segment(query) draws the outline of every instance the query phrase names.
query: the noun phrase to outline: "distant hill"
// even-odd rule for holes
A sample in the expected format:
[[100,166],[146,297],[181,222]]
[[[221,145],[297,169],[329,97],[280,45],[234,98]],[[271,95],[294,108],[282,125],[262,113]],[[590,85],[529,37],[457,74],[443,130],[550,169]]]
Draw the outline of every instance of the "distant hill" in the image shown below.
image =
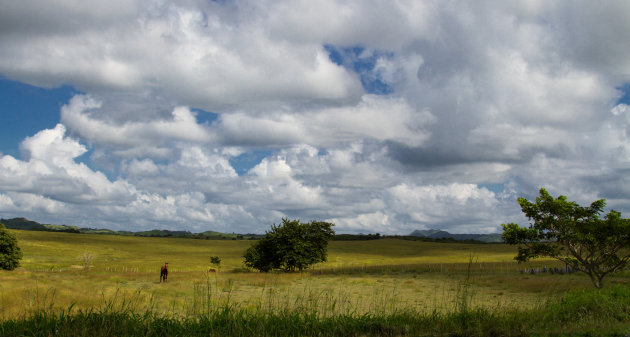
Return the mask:
[[455,240],[473,240],[485,242],[490,243],[498,243],[503,241],[500,234],[452,234],[446,231],[440,230],[430,229],[428,230],[416,230],[411,233],[410,232],[410,236],[425,237],[434,239],[451,238]]
[[79,228],[75,226],[61,225],[40,224],[40,223],[23,218],[14,218],[12,219],[0,219],[0,223],[3,223],[7,228],[12,229],[30,230],[39,231],[50,231],[63,232],[80,233]]
[[14,218],[12,219],[0,219],[0,223],[4,224],[6,228],[13,229],[32,230],[36,230],[45,231],[46,227],[39,223],[29,220],[25,218]]
[[134,234],[133,232],[125,231],[115,231],[107,229],[86,228],[80,228],[80,232],[82,233],[89,234],[95,234],[116,235],[122,235],[133,236]]
[[132,234],[136,236],[158,237],[181,237],[189,235],[192,235],[192,233],[188,231],[179,231],[161,230],[153,229],[155,230],[136,232]]
[[263,237],[263,235],[253,234],[246,234],[224,233],[213,231],[208,231],[200,233],[192,233],[188,231],[175,231],[154,229],[154,230],[134,232],[128,231],[116,231],[108,229],[84,228],[80,228],[76,226],[43,224],[23,218],[14,218],[12,219],[0,219],[0,223],[3,223],[7,228],[12,229],[40,231],[63,232],[91,234],[116,235],[150,237],[173,237],[199,239],[230,240],[257,239]]

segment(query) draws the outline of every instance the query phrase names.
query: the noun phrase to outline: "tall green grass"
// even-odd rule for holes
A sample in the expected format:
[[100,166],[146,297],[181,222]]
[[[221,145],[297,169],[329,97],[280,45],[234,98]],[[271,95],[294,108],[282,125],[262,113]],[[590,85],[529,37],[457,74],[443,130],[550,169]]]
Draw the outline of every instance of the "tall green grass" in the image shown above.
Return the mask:
[[348,313],[329,316],[311,307],[306,307],[269,311],[262,308],[245,309],[226,303],[220,306],[212,306],[210,302],[199,302],[203,310],[191,316],[178,318],[157,314],[149,308],[138,313],[128,301],[105,305],[99,308],[74,311],[72,307],[62,311],[39,310],[27,316],[11,319],[0,323],[0,335],[5,336],[625,336],[630,330],[630,290],[623,286],[614,286],[607,289],[570,292],[533,310],[504,310],[480,309],[468,307],[464,310],[460,307],[450,312],[421,313],[410,310],[388,313],[353,314]]
[[395,288],[386,294],[374,295],[374,309],[366,312],[347,307],[341,310],[343,295],[324,293],[306,286],[302,296],[297,296],[290,303],[272,287],[262,289],[260,297],[250,305],[230,301],[234,282],[221,282],[209,275],[201,282],[195,283],[192,298],[186,299],[186,307],[166,311],[154,300],[144,298],[147,294],[119,292],[104,298],[100,305],[86,309],[70,306],[66,308],[55,307],[54,292],[34,293],[32,299],[38,303],[31,310],[0,323],[0,336],[575,336],[625,336],[630,330],[630,289],[625,285],[617,285],[599,290],[578,290],[566,292],[562,297],[553,297],[530,309],[480,306],[473,304],[478,290],[475,280],[480,274],[471,258],[466,271],[461,277],[453,304],[448,310],[421,311],[404,306],[397,306],[399,299]]

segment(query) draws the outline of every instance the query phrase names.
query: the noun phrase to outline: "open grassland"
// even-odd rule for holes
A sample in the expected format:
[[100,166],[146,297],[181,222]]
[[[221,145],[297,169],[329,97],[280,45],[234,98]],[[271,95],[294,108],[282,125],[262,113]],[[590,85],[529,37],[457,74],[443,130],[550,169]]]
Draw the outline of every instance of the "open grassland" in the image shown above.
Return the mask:
[[[25,231],[12,231],[17,237],[24,256],[20,269],[13,271],[0,271],[0,320],[32,317],[33,313],[42,312],[52,315],[67,313],[70,307],[74,312],[152,313],[166,318],[184,320],[207,315],[228,308],[231,314],[270,315],[285,312],[314,314],[317,318],[354,317],[381,317],[407,313],[422,315],[443,315],[464,310],[488,310],[492,312],[512,312],[516,310],[537,310],[562,297],[569,290],[592,289],[591,281],[583,275],[522,274],[518,270],[535,267],[562,267],[553,261],[541,261],[528,265],[519,265],[512,261],[516,248],[500,244],[432,243],[391,239],[364,241],[332,241],[329,246],[329,261],[316,266],[307,272],[286,274],[250,272],[243,268],[241,256],[253,241],[231,240],[204,240],[115,236]],[[626,286],[630,278],[625,272],[606,279],[608,284]],[[159,283],[159,268],[165,262],[169,263],[169,282]],[[209,273],[211,255],[223,259],[219,273]],[[86,253],[93,257],[86,270]]]
[[[76,269],[82,269],[82,255],[87,251],[95,256],[92,265],[92,270],[126,270],[133,269],[140,272],[158,271],[160,265],[167,261],[172,271],[201,271],[208,268],[210,255],[222,257],[222,266],[224,270],[242,269],[242,254],[254,241],[242,240],[198,240],[178,238],[162,238],[45,232],[13,230],[25,255],[22,264],[23,269],[31,271],[42,271]],[[511,263],[515,252],[515,247],[498,244],[468,244],[423,242],[392,239],[383,239],[368,241],[330,241],[328,261],[314,268],[322,268],[386,265],[467,263],[471,254],[480,262],[486,263],[493,262]]]

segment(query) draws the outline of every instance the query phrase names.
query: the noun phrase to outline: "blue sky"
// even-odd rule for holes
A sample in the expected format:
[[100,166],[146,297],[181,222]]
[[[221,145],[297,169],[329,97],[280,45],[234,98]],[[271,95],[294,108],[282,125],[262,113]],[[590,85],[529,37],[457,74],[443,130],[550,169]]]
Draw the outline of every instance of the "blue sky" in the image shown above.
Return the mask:
[[3,117],[0,132],[2,134],[0,151],[5,154],[9,154],[14,156],[19,155],[19,145],[25,137],[31,136],[43,129],[52,128],[60,121],[59,112],[62,105],[66,104],[71,97],[78,92],[71,87],[66,86],[50,89],[39,88],[17,81],[12,81],[5,78],[0,78],[0,101],[2,101]]
[[94,5],[43,0],[32,3],[8,2],[0,15],[0,218],[25,217],[41,222],[129,230],[159,229],[261,233],[285,217],[335,222],[337,232],[407,234],[416,229],[442,229],[457,233],[488,233],[500,231],[502,222],[525,222],[515,199],[535,197],[540,186],[584,204],[603,197],[615,210],[630,213],[630,131],[630,45],[618,43],[630,39],[627,1],[611,1],[603,5],[589,2],[456,2],[380,1],[250,4],[239,1],[170,3],[147,0],[115,1]]

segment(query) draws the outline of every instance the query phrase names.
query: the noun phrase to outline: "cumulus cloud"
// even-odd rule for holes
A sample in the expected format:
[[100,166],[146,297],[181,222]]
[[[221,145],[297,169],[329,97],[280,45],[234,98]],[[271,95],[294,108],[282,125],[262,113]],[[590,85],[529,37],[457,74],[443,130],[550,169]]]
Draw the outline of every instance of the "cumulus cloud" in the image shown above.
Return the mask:
[[404,99],[382,97],[371,95],[366,95],[355,105],[294,112],[295,111],[284,111],[253,115],[241,112],[222,116],[217,128],[225,139],[224,142],[242,145],[288,145],[296,143],[306,143],[318,146],[328,146],[332,144],[360,139],[390,140],[412,145],[420,145],[428,139],[430,135],[428,127],[436,120],[430,111],[424,110],[417,111],[408,104]]
[[26,138],[22,144],[22,149],[26,155],[26,161],[19,160],[7,154],[0,159],[0,178],[4,191],[24,192],[44,196],[59,201],[73,203],[89,203],[103,204],[110,203],[126,203],[135,192],[133,187],[125,182],[120,180],[112,182],[101,172],[94,171],[83,163],[77,163],[75,159],[88,150],[76,140],[65,137],[66,128],[62,124],[58,124],[55,128],[41,131],[32,137]]
[[489,191],[474,184],[460,184],[454,183],[449,185],[436,186],[432,185],[424,186],[410,186],[406,184],[402,184],[392,187],[388,191],[393,197],[392,206],[403,210],[396,213],[408,215],[415,222],[421,224],[433,224],[442,222],[444,218],[449,218],[453,223],[463,226],[470,226],[481,220],[482,222],[486,220],[489,214],[496,206],[498,202],[494,193]]
[[136,156],[140,153],[159,153],[158,149],[170,141],[211,142],[212,136],[207,129],[197,123],[195,116],[187,107],[175,107],[169,119],[155,120],[144,122],[127,122],[121,125],[109,123],[108,121],[90,117],[89,111],[100,108],[102,103],[84,95],[73,96],[70,102],[61,108],[61,120],[77,135],[90,142],[97,143],[102,146],[108,146],[118,150],[121,155],[130,154]]
[[[0,211],[14,215],[23,212],[58,222],[140,228],[172,228],[261,232],[283,216],[334,221],[340,231],[406,234],[416,228],[437,228],[460,232],[496,232],[502,222],[523,220],[515,200],[519,196],[534,197],[539,186],[583,203],[608,197],[610,206],[628,213],[628,170],[630,162],[630,114],[627,101],[620,102],[630,81],[629,44],[628,2],[618,1],[596,4],[584,2],[517,2],[319,1],[230,2],[193,0],[175,3],[139,0],[92,5],[63,1],[10,2],[0,14],[0,74],[11,79],[47,88],[67,83],[82,91],[60,109],[60,125],[27,137],[22,144],[23,159],[7,156],[0,157]],[[245,168],[235,159],[263,152]],[[70,214],[91,214],[90,218]]]
[[[131,1],[122,6],[115,3],[99,5],[103,11],[53,2],[40,2],[34,14],[30,6],[10,6],[10,22],[24,20],[32,25],[13,25],[0,36],[6,47],[1,51],[0,71],[7,76],[40,86],[54,86],[71,82],[81,90],[101,92],[109,90],[131,90],[140,92],[148,88],[163,90],[183,104],[196,106],[208,110],[235,105],[261,104],[286,101],[335,101],[348,99],[360,94],[360,84],[352,74],[330,61],[321,45],[312,43],[289,44],[272,36],[260,23],[266,11],[229,9],[229,5],[216,2],[204,3],[173,4],[150,1]],[[53,15],[40,23],[34,20],[41,14],[50,11]],[[15,38],[28,32],[29,39]],[[120,9],[127,15],[113,16]],[[51,25],[62,27],[54,30],[47,29]],[[31,56],[24,60],[25,52]],[[63,7],[73,8],[63,12]]]

